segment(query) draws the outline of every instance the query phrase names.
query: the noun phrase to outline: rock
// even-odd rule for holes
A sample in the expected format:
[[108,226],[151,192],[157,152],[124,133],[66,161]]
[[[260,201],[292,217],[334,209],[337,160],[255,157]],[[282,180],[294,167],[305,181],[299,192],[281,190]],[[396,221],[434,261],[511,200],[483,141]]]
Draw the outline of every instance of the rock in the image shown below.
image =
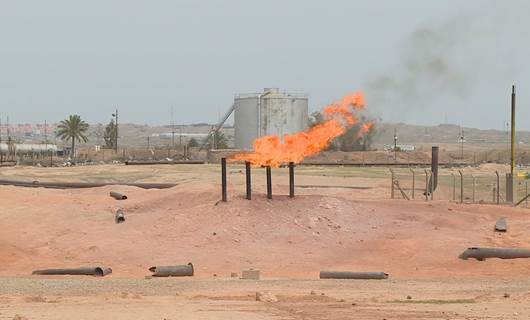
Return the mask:
[[276,296],[269,292],[265,291],[263,292],[256,292],[256,301],[272,303],[273,302],[277,302],[278,300]]
[[509,298],[510,296],[510,294],[506,293],[504,293],[503,297],[505,298]]
[[17,314],[13,317],[13,320],[28,320],[28,318],[23,317]]
[[232,272],[231,274],[231,278],[238,278],[238,273],[236,272]]
[[315,291],[311,291],[310,294],[311,295],[313,296],[317,294],[316,293]]
[[412,300],[412,298],[409,294],[406,298],[408,300]]

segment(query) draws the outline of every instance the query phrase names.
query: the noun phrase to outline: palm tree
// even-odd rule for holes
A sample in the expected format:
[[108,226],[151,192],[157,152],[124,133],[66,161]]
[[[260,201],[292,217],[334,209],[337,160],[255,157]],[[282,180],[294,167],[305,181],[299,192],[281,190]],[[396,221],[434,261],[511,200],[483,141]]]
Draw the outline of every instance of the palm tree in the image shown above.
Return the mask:
[[62,120],[58,126],[56,135],[62,140],[66,140],[71,139],[71,149],[72,159],[75,155],[75,141],[87,143],[88,139],[85,134],[89,128],[89,124],[82,120],[79,115],[70,115],[68,119]]

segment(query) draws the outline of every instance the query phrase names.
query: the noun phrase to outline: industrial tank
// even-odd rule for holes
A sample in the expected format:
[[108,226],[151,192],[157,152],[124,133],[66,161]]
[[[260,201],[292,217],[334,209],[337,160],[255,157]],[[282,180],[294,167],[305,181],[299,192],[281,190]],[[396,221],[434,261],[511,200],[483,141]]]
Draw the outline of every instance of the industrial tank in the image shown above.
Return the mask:
[[250,150],[253,148],[253,143],[256,138],[271,135],[277,135],[283,138],[284,134],[292,134],[297,132],[304,131],[308,128],[308,99],[306,95],[281,92],[276,88],[266,88],[263,93],[255,94],[241,94],[236,96],[234,103],[235,146],[237,149]]

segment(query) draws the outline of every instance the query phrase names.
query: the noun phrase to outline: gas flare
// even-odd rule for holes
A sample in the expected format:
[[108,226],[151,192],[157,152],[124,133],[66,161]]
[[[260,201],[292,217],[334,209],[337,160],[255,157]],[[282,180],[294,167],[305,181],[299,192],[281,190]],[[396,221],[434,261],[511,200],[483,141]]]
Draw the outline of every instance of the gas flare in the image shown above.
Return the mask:
[[[307,131],[284,136],[283,143],[279,136],[266,136],[259,138],[254,141],[254,152],[235,155],[232,159],[234,161],[248,161],[254,166],[264,166],[277,167],[290,162],[299,163],[306,157],[317,154],[326,148],[334,139],[343,134],[352,126],[358,122],[353,111],[365,109],[365,102],[364,96],[361,92],[346,96],[341,100],[329,105],[323,110],[322,114],[325,120],[323,123],[314,126]],[[365,123],[358,134],[364,134],[372,128],[373,123]]]
[[362,125],[361,128],[358,133],[357,138],[360,139],[365,135],[371,131],[374,125],[374,123],[372,122],[367,122]]

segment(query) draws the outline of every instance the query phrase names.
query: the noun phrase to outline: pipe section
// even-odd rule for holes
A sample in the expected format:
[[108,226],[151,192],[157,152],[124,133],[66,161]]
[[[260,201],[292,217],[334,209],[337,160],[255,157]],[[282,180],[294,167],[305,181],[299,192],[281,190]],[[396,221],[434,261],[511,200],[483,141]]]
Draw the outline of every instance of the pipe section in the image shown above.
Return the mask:
[[245,163],[246,179],[246,198],[247,200],[251,200],[252,196],[251,195],[252,191],[251,186],[251,166],[250,162],[246,161]]
[[271,171],[271,167],[267,166],[266,169],[267,190],[267,197],[268,199],[272,199],[272,182]]
[[437,187],[438,177],[439,157],[439,147],[437,146],[433,146],[432,149],[431,167],[432,177],[432,188],[431,192],[435,191]]
[[99,267],[87,267],[68,269],[49,269],[37,270],[32,272],[33,275],[86,275],[97,276],[102,277],[112,273],[112,268],[97,266]]
[[226,158],[222,158],[221,161],[221,174],[222,194],[222,200],[223,202],[227,202],[227,177]]
[[482,261],[489,258],[509,259],[526,258],[530,258],[530,249],[508,248],[485,248],[473,247],[465,250],[458,258],[465,260],[472,258]]
[[201,164],[205,164],[205,162],[203,161],[186,160],[182,161],[175,161],[155,160],[134,160],[132,161],[125,161],[125,165],[154,165],[165,164],[169,165],[190,164],[197,164],[197,165]]
[[126,200],[127,198],[127,196],[118,192],[112,191],[110,192],[110,196],[118,200]]
[[156,266],[149,268],[149,271],[153,272],[152,276],[157,277],[175,277],[194,276],[194,268],[192,263],[188,263],[187,265],[164,266]]
[[118,209],[115,216],[115,222],[118,224],[125,222],[125,218],[124,213],[122,209]]
[[90,188],[95,188],[100,187],[117,185],[124,186],[132,186],[145,189],[164,189],[171,188],[177,186],[177,184],[161,183],[96,183],[74,182],[44,182],[34,181],[30,182],[11,180],[0,180],[0,185],[8,185],[22,187],[38,187],[56,189],[67,189]]
[[293,162],[289,162],[289,197],[294,198],[295,194],[295,185],[294,168],[294,164]]
[[386,279],[390,276],[386,273],[382,272],[357,272],[335,271],[320,271],[320,279],[370,279],[379,280]]

